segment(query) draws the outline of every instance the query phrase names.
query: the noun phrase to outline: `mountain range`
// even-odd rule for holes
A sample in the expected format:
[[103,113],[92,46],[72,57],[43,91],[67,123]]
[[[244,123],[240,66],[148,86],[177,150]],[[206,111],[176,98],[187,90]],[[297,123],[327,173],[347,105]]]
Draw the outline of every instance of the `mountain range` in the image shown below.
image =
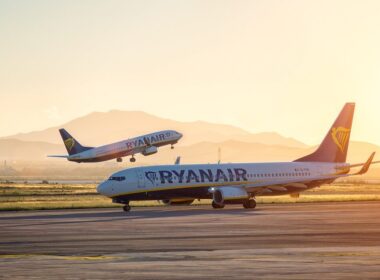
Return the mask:
[[[181,122],[157,117],[143,112],[132,111],[113,111],[104,113],[96,112],[73,120],[58,127],[53,127],[43,130],[0,138],[0,160],[44,161],[48,164],[64,163],[72,164],[63,159],[56,159],[46,158],[47,154],[67,154],[57,129],[65,127],[81,144],[97,146],[154,131],[164,129],[176,129],[185,135],[172,151],[169,147],[161,148],[159,154],[147,157],[137,156],[138,164],[165,164],[172,163],[178,154],[184,163],[205,163],[218,161],[220,148],[222,162],[279,161],[290,161],[309,153],[317,147],[310,147],[295,139],[284,137],[279,134],[271,132],[253,134],[235,126],[210,123],[201,121],[191,122]],[[350,162],[364,162],[371,152],[376,151],[380,154],[380,147],[370,143],[351,141],[348,156]]]
[[180,132],[185,135],[181,141],[180,145],[190,145],[202,142],[220,142],[232,140],[255,143],[261,143],[269,145],[277,145],[302,148],[307,146],[305,144],[292,138],[287,138],[273,132],[269,132],[253,134],[235,126],[211,123],[201,121],[189,122],[181,122],[158,117],[139,111],[122,111],[115,110],[107,112],[95,112],[73,120],[60,126],[48,128],[44,130],[27,133],[18,134],[5,137],[2,139],[16,139],[26,141],[38,141],[52,143],[63,143],[58,132],[58,128],[64,128],[70,132],[81,144],[92,146],[102,145],[141,135],[147,133],[158,130],[173,129]]

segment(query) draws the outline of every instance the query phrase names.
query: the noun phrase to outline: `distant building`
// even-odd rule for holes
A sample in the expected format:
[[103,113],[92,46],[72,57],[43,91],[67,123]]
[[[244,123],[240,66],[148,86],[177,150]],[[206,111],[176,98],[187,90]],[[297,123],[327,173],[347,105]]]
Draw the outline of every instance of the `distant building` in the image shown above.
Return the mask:
[[4,164],[1,166],[0,167],[0,176],[14,176],[18,175],[18,172],[10,166],[8,165],[6,160],[4,160]]

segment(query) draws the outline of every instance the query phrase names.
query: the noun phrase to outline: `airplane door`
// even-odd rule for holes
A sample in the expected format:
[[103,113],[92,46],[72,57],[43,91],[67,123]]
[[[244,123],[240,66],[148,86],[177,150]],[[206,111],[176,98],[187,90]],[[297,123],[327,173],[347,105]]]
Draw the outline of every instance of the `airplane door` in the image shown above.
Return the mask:
[[143,172],[139,171],[135,171],[137,172],[138,182],[138,188],[145,188],[145,180]]

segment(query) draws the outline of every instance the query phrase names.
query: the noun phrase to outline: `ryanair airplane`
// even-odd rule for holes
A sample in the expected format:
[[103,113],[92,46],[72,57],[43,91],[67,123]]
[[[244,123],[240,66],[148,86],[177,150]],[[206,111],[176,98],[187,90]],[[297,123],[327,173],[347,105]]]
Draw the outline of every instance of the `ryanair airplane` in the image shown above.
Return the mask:
[[[316,151],[292,162],[264,163],[239,163],[219,164],[169,165],[129,168],[113,174],[110,178],[98,186],[97,191],[101,194],[111,198],[116,203],[124,204],[124,211],[130,211],[129,202],[141,200],[161,200],[166,204],[190,204],[196,199],[212,199],[212,208],[222,208],[227,204],[241,204],[246,208],[256,208],[255,196],[282,195],[289,194],[293,196],[298,196],[300,192],[326,184],[331,183],[338,178],[366,173],[373,162],[374,152],[365,163],[353,164],[346,163],[346,159],[355,105],[354,103],[347,103],[341,112],[319,147]],[[362,167],[358,171],[351,173],[351,168]]]
[[117,162],[122,162],[122,157],[131,156],[130,162],[136,162],[134,155],[140,153],[146,156],[154,154],[158,152],[157,148],[166,145],[170,145],[173,150],[173,145],[177,143],[182,136],[182,134],[173,130],[168,130],[160,131],[111,144],[98,147],[87,147],[83,146],[64,129],[60,129],[59,131],[69,155],[53,155],[48,157],[56,157],[65,158],[70,161],[81,163],[82,162],[99,162],[117,158]]

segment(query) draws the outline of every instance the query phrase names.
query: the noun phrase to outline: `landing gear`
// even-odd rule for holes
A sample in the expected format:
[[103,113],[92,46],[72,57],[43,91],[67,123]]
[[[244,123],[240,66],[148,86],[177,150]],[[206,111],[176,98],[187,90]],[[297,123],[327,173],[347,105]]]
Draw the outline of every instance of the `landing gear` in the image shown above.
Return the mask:
[[223,203],[222,205],[218,204],[213,201],[212,202],[212,207],[215,209],[220,209],[224,208],[225,205]]
[[171,148],[172,149],[174,149],[174,145],[172,143]]
[[122,162],[123,161],[122,158],[117,158],[117,162]]
[[127,205],[123,206],[123,211],[125,212],[129,212],[131,210],[131,206],[130,208],[129,204],[125,204]]
[[130,158],[130,162],[134,163],[136,160],[133,156]]
[[245,200],[243,203],[243,207],[246,209],[254,209],[256,206],[256,201],[253,199],[247,199],[249,200]]

